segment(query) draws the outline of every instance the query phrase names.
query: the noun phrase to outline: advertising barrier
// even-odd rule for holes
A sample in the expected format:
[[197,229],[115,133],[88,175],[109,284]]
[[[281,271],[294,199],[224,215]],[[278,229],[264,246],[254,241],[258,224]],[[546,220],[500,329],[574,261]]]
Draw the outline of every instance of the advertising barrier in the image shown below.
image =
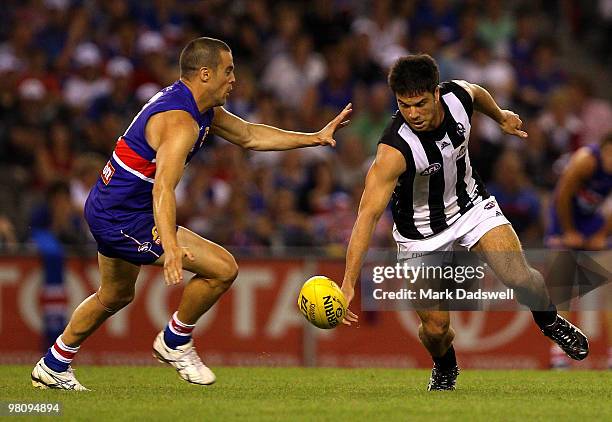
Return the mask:
[[[360,315],[359,325],[351,327],[341,326],[333,330],[320,330],[309,325],[297,309],[296,300],[302,283],[313,274],[322,274],[341,282],[344,266],[342,260],[308,259],[239,259],[240,274],[229,292],[199,321],[194,335],[198,349],[208,365],[382,367],[431,367],[431,360],[418,340],[418,317],[414,311],[393,311],[361,312],[359,293],[350,308]],[[69,313],[86,297],[94,292],[99,285],[96,259],[68,259],[64,291],[51,295],[42,288],[43,271],[39,260],[33,257],[1,257],[0,262],[0,363],[35,363],[44,349],[43,323],[44,309],[65,306]],[[180,300],[181,287],[166,287],[161,270],[155,267],[143,267],[136,288],[136,298],[130,305],[111,318],[85,342],[75,364],[156,364],[150,350],[157,332],[164,327]],[[456,332],[455,345],[460,365],[465,368],[547,368],[550,343],[539,331],[533,322],[530,311],[515,311],[470,312],[460,311],[452,313],[452,324]],[[585,361],[573,365],[580,368],[604,368],[606,364],[606,328],[604,311],[573,311],[571,317],[590,338],[591,354]]]

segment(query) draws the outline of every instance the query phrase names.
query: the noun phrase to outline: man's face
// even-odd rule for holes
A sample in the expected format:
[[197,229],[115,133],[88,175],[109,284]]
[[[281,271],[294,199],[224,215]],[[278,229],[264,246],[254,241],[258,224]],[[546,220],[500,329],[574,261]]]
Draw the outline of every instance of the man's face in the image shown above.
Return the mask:
[[436,121],[436,115],[439,105],[439,88],[436,88],[435,93],[428,92],[412,95],[404,95],[396,94],[396,98],[400,112],[410,127],[415,131],[429,131],[435,129],[434,125]]
[[217,68],[212,72],[210,81],[212,90],[212,94],[215,100],[216,106],[221,106],[225,104],[235,81],[233,57],[231,53],[226,51],[220,51],[220,62]]

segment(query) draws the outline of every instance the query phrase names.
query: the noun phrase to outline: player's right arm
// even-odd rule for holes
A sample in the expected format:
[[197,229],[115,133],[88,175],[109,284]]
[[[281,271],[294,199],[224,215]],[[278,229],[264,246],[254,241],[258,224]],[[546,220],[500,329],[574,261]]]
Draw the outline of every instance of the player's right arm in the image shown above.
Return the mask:
[[502,131],[508,134],[524,138],[528,137],[527,133],[522,130],[522,122],[519,115],[510,110],[502,110],[488,91],[484,88],[478,85],[462,80],[455,80],[454,82],[466,90],[472,99],[473,103],[474,109],[486,115],[498,123]]
[[578,248],[582,247],[585,239],[576,229],[573,222],[572,204],[572,200],[577,194],[584,181],[591,177],[596,168],[597,163],[595,158],[588,148],[580,148],[573,156],[561,177],[558,184],[558,189],[554,205],[556,209],[562,231],[562,236],[561,240],[564,246],[571,248]]
[[334,133],[345,126],[351,121],[346,119],[352,111],[352,106],[350,102],[343,110],[322,129],[314,133],[306,133],[290,131],[267,125],[248,122],[220,107],[216,107],[211,132],[231,142],[244,148],[260,151],[276,151],[323,145],[335,146]]
[[[369,170],[365,180],[365,186],[360,203],[357,218],[352,231],[347,251],[345,272],[342,286],[342,290],[349,305],[354,295],[354,288],[359,278],[363,261],[368,249],[375,227],[388,204],[392,193],[397,183],[399,176],[406,171],[406,161],[402,154],[396,149],[385,144],[379,144],[375,160]],[[343,322],[348,325],[357,321],[356,315],[348,310],[347,316]]]
[[172,110],[157,114],[150,118],[147,124],[145,132],[147,140],[156,151],[156,169],[155,180],[152,192],[153,198],[153,210],[155,222],[164,250],[164,275],[166,284],[179,284],[182,280],[182,260],[185,255],[193,261],[193,256],[190,251],[178,245],[176,230],[176,204],[175,189],[182,176],[187,155],[195,143],[199,133],[198,125],[190,114],[181,110]]

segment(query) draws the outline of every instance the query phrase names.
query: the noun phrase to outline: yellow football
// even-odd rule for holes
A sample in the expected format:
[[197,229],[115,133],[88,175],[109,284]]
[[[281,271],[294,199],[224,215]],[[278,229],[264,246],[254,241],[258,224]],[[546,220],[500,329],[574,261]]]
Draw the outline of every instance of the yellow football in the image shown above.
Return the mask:
[[330,279],[324,276],[314,276],[307,280],[302,287],[298,299],[298,308],[308,321],[319,328],[326,329],[330,329],[336,327],[343,319],[346,313],[346,300],[342,292],[336,283]]

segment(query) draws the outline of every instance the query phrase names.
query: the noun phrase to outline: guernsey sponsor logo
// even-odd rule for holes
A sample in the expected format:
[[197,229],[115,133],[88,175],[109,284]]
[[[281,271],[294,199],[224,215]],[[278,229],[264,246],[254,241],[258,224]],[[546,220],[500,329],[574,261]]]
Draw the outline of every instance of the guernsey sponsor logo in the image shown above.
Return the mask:
[[420,173],[421,176],[429,176],[439,171],[442,167],[443,166],[439,163],[433,163]]
[[103,169],[101,173],[101,178],[104,184],[107,185],[110,183],[111,179],[115,172],[115,169],[112,164],[110,160],[109,160]]
[[137,250],[141,253],[148,252],[151,250],[152,246],[150,242],[145,242],[139,245]]

